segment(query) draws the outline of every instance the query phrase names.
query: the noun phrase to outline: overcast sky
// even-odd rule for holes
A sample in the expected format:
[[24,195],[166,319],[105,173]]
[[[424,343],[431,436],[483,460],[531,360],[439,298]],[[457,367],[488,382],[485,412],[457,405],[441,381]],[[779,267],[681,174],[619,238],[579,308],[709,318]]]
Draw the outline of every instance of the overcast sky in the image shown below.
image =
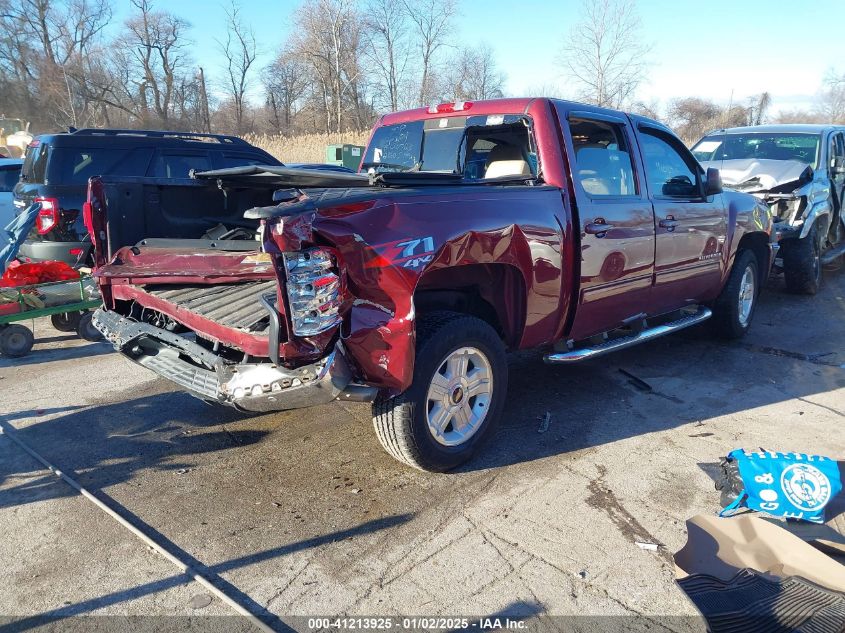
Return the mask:
[[[772,110],[803,108],[809,109],[826,71],[832,68],[845,73],[845,0],[816,0],[809,2],[774,0],[640,0],[639,11],[643,23],[642,38],[653,44],[650,75],[637,96],[646,102],[657,99],[663,103],[676,96],[701,96],[727,104],[733,92],[733,101],[744,103],[747,97],[768,90],[773,96]],[[495,51],[497,63],[507,76],[507,93],[516,96],[535,95],[554,85],[563,96],[576,97],[560,70],[559,53],[563,40],[577,17],[581,0],[461,0],[455,42],[461,45],[489,44]],[[220,77],[221,56],[213,40],[222,38],[225,21],[224,0],[183,0],[167,2],[157,0],[156,5],[181,15],[192,24],[193,53],[210,77]],[[241,0],[243,18],[253,25],[261,50],[260,67],[270,61],[289,32],[292,14],[300,3],[294,0]],[[129,0],[117,0],[115,20],[120,23],[129,12]],[[259,97],[259,83],[256,76],[254,96]]]

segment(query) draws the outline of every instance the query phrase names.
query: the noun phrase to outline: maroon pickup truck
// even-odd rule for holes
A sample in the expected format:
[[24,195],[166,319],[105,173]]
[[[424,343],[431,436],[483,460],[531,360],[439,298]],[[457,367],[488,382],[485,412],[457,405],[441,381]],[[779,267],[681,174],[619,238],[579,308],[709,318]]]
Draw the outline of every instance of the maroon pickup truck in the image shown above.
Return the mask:
[[548,363],[576,363],[711,319],[715,334],[738,338],[749,328],[758,293],[774,259],[769,208],[750,195],[722,190],[718,170],[704,170],[670,130],[651,119],[571,102],[539,98],[446,104],[386,115],[375,126],[358,174],[258,166],[194,173],[191,180],[92,178],[85,216],[94,245],[105,308],[96,313],[94,323],[125,356],[203,399],[250,411],[286,410],[342,399],[373,402],[374,428],[385,449],[398,460],[422,469],[442,471],[463,463],[492,431],[503,409],[508,381],[506,349],[542,348]]

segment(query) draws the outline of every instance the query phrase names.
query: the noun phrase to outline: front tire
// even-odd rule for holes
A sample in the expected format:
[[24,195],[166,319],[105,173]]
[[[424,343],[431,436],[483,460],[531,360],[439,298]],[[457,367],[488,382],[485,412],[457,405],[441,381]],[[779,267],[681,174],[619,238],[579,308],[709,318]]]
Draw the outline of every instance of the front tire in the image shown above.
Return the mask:
[[713,315],[711,319],[711,326],[717,336],[727,339],[741,338],[748,331],[756,306],[759,293],[759,263],[753,251],[749,250],[742,250],[737,255],[726,284],[713,307]]
[[786,288],[790,293],[813,295],[817,293],[821,284],[822,277],[821,254],[821,244],[816,224],[803,239],[794,239],[787,244],[783,254],[783,260]]
[[373,404],[373,420],[376,433],[383,447],[391,456],[408,465],[424,471],[442,472],[452,469],[470,459],[484,439],[490,436],[500,417],[506,395],[508,371],[504,345],[495,330],[483,320],[458,313],[440,312],[425,316],[418,321],[416,354],[413,381],[408,390],[395,397],[379,397]]

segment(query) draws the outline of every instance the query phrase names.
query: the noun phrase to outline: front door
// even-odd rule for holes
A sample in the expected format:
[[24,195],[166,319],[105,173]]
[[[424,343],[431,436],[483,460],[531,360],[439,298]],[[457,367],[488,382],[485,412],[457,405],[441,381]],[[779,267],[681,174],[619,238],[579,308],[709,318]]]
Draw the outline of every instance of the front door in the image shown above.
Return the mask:
[[726,262],[727,211],[722,194],[704,197],[703,170],[686,147],[674,136],[658,128],[640,123],[636,132],[643,160],[648,189],[653,203],[656,222],[655,276],[652,300],[655,311],[664,312],[712,298],[713,289],[719,287]]
[[629,119],[586,111],[569,113],[560,118],[568,123],[567,154],[573,158],[571,165],[580,230],[580,296],[570,337],[577,340],[617,327],[647,311],[654,269],[654,242],[655,228],[652,207],[644,191],[643,183],[632,156],[632,132]]
[[841,166],[845,164],[845,133],[837,132],[831,136],[829,149],[828,168],[831,181],[834,213],[833,221],[829,235],[829,239],[832,244],[837,244],[845,238],[845,174],[841,170]]

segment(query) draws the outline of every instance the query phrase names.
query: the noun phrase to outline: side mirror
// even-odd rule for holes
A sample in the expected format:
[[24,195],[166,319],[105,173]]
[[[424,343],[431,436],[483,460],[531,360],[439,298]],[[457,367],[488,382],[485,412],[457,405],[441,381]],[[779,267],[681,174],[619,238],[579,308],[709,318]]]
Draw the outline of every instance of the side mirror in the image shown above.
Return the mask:
[[832,173],[836,176],[845,174],[845,157],[839,156],[834,158]]
[[723,192],[723,187],[720,173],[718,169],[710,167],[706,171],[704,187],[704,194],[706,198]]

